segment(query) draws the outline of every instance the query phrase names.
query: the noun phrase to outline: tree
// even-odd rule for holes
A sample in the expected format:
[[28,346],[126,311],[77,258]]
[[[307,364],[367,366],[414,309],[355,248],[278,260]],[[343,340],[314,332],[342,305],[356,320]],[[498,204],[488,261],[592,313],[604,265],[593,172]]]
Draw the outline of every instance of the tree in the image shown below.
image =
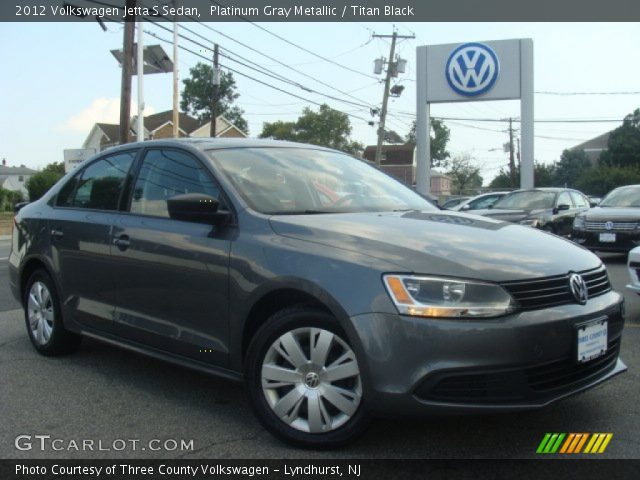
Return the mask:
[[554,177],[553,183],[557,186],[575,187],[575,183],[584,172],[586,170],[591,168],[591,163],[584,150],[564,150],[559,161],[555,164]]
[[603,196],[615,188],[626,185],[636,184],[640,184],[640,168],[634,167],[614,167],[603,165],[586,170],[576,182],[576,188],[585,193],[590,195]]
[[640,109],[636,109],[633,113],[626,116],[621,126],[611,132],[608,141],[608,148],[600,155],[599,164],[614,167],[640,167]]
[[64,176],[64,164],[61,162],[54,162],[49,164],[41,171],[31,176],[26,182],[25,186],[29,194],[29,198],[32,202],[40,198],[59,180]]
[[294,122],[286,122],[280,121],[264,123],[260,138],[269,138],[307,143],[333,148],[351,154],[359,154],[363,151],[364,147],[361,143],[351,140],[350,135],[352,130],[349,118],[346,114],[332,109],[328,105],[322,104],[317,113],[308,107],[304,108],[301,116]]
[[[181,100],[180,107],[183,112],[193,115],[203,121],[211,119],[211,103],[213,95],[213,67],[203,63],[199,63],[194,67],[190,69],[190,78],[183,80],[184,87]],[[244,111],[232,103],[240,96],[236,91],[236,84],[232,73],[222,71],[220,77],[218,114],[222,115],[242,131],[248,133],[248,123],[243,117]]]
[[466,191],[476,189],[482,186],[482,179],[479,168],[471,164],[471,158],[468,154],[462,156],[454,157],[450,162],[447,174],[452,180],[452,191],[460,194]]
[[[446,148],[450,137],[450,130],[441,120],[437,119],[431,118],[431,125],[433,132],[433,136],[431,136],[430,148],[431,158],[431,165],[437,167],[441,167],[445,168],[450,155]],[[410,130],[405,138],[407,144],[416,144],[416,121],[414,120],[410,129]]]
[[[548,187],[553,186],[555,165],[550,165],[538,163],[534,163],[534,185],[537,187]],[[500,171],[498,175],[490,182],[489,187],[493,189],[507,189],[514,188],[511,184],[511,179],[508,168],[504,167]],[[519,188],[520,168],[516,166],[515,172],[518,184],[515,188]]]

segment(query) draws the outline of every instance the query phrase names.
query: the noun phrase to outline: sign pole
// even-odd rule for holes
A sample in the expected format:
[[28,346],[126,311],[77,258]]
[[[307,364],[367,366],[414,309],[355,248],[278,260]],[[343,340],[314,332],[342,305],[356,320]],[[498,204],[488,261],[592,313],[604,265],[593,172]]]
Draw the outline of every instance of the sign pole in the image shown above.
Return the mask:
[[534,187],[534,87],[533,42],[531,39],[520,39],[521,57],[521,142],[520,188],[527,189]]
[[416,190],[423,195],[428,195],[430,191],[430,109],[427,100],[427,46],[419,46],[417,49],[416,70],[417,68],[416,87]]

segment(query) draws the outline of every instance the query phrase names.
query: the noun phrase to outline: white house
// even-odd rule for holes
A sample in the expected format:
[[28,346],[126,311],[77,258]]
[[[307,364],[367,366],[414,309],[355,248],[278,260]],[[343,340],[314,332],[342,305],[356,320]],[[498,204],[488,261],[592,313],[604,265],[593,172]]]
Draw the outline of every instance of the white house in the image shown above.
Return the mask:
[[21,192],[24,198],[28,199],[28,192],[25,185],[28,179],[37,172],[24,166],[16,167],[12,167],[6,166],[6,161],[3,159],[3,163],[0,167],[0,188],[12,191],[17,191]]

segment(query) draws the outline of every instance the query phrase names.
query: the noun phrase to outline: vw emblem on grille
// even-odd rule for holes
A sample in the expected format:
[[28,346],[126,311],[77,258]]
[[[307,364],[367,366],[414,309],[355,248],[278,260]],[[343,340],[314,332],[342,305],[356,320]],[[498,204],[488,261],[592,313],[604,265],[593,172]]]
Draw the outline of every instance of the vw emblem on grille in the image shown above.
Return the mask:
[[569,284],[571,292],[573,295],[576,302],[582,305],[586,304],[588,299],[588,289],[586,284],[582,276],[573,272],[569,277]]
[[318,374],[314,372],[308,372],[305,377],[305,383],[307,387],[312,388],[316,388],[318,387],[320,383],[320,379]]
[[604,224],[605,229],[608,230],[612,230],[614,227],[614,223],[611,221],[606,221]]
[[498,58],[494,51],[486,45],[479,43],[466,43],[453,50],[447,61],[445,72],[446,79],[450,87],[458,94],[469,97],[479,96],[487,92],[494,86],[499,74],[499,63]]

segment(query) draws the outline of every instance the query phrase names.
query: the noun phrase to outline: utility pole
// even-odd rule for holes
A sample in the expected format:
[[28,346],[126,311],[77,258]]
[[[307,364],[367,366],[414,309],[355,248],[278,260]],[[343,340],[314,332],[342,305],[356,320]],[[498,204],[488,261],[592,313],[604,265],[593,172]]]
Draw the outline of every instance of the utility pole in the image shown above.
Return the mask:
[[144,63],[143,24],[142,20],[138,20],[137,25],[137,93],[138,105],[137,128],[137,141],[144,141]]
[[509,117],[509,159],[510,175],[510,179],[511,187],[514,188],[516,187],[516,175],[514,153],[514,149],[513,124],[512,126],[513,119]]
[[[173,130],[172,135],[175,139],[179,137],[179,106],[178,102],[179,94],[179,83],[178,60],[178,23],[176,20],[176,16],[174,16],[173,29],[173,123]],[[174,1],[174,6],[177,7],[177,1]]]
[[214,44],[213,69],[213,89],[211,109],[211,113],[210,136],[215,138],[216,134],[216,120],[218,115],[219,91],[220,83],[219,52],[219,48],[218,43]]
[[372,35],[373,38],[391,38],[391,42],[389,58],[387,66],[382,106],[380,114],[377,143],[375,155],[375,163],[378,168],[381,164],[382,150],[382,146],[384,139],[385,127],[391,78],[397,76],[397,62],[394,58],[396,42],[398,38],[403,39],[412,39],[416,37],[414,35],[408,36],[400,35],[394,30],[392,35]]
[[[135,30],[135,16],[125,22],[123,38],[123,49],[124,57],[122,65],[121,90],[119,137],[119,144],[129,143],[130,117],[131,89],[131,81],[133,66],[133,49]],[[126,0],[126,7],[131,13],[136,6],[136,0]]]

